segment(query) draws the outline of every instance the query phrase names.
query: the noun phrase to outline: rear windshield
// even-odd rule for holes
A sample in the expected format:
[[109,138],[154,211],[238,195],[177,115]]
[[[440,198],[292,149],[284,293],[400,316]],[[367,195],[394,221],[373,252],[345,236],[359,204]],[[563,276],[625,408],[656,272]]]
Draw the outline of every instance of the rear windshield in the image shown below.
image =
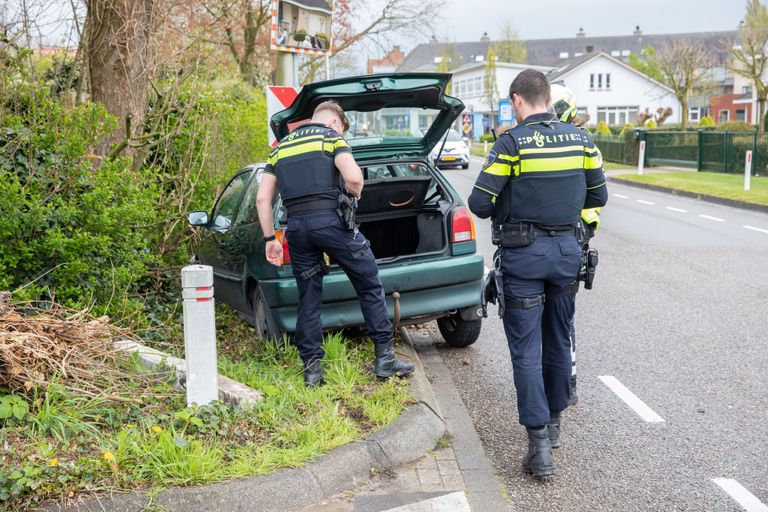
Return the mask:
[[425,165],[416,163],[400,164],[394,164],[372,165],[362,169],[365,180],[384,179],[399,177],[405,177],[432,176],[429,170]]
[[344,135],[351,147],[381,143],[396,143],[400,142],[413,143],[420,141],[432,125],[440,111],[436,109],[397,107],[388,107],[371,112],[351,111],[346,112],[350,125],[349,129]]

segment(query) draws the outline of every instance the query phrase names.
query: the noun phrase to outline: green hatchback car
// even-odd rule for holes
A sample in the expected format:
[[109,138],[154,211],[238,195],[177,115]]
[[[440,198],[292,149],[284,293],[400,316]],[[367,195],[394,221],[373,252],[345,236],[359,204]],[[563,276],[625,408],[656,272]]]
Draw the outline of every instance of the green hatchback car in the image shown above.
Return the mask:
[[[475,231],[471,214],[460,197],[429,158],[430,150],[439,143],[464,106],[460,100],[444,94],[450,74],[421,73],[373,75],[340,79],[306,85],[289,108],[272,116],[271,125],[278,140],[310,118],[315,106],[324,100],[335,100],[345,109],[350,121],[350,130],[344,134],[366,179],[356,218],[376,257],[391,318],[403,325],[437,321],[441,334],[450,346],[465,347],[477,341],[482,321],[479,311],[484,264],[481,256],[476,253]],[[202,230],[197,262],[213,267],[215,297],[238,311],[256,330],[260,338],[295,332],[299,296],[290,265],[290,248],[282,235],[288,219],[279,196],[274,202],[275,227],[284,247],[284,263],[280,268],[267,263],[262,231],[258,221],[255,201],[264,165],[258,162],[239,171],[221,193],[211,212],[190,212],[188,221]],[[327,330],[365,324],[354,288],[340,267],[332,262],[323,282],[322,323]]]

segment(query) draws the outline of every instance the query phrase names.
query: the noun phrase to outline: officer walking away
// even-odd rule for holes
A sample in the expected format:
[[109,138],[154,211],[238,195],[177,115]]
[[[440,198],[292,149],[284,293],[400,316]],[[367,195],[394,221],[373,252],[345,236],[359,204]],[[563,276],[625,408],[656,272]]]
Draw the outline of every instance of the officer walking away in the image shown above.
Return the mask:
[[283,247],[274,234],[273,199],[278,188],[288,215],[287,239],[291,252],[291,262],[299,293],[299,302],[295,341],[303,362],[304,380],[309,388],[323,383],[323,372],[321,361],[324,356],[321,317],[323,275],[325,271],[324,252],[344,270],[357,292],[368,334],[375,344],[375,374],[381,378],[411,374],[415,366],[396,358],[392,347],[393,329],[387,314],[384,292],[370,244],[354,225],[344,226],[338,210],[341,204],[350,204],[350,197],[359,199],[363,186],[363,176],[347,143],[339,134],[348,129],[348,119],[337,102],[325,101],[315,108],[311,121],[283,138],[272,152],[267,162],[257,196],[257,209],[266,244],[266,260],[277,266],[282,265]]
[[560,122],[556,115],[548,112],[550,101],[550,83],[541,72],[529,69],[520,73],[511,84],[509,92],[518,125],[500,136],[487,159],[469,198],[469,208],[482,219],[493,216],[494,238],[499,242],[504,301],[503,320],[513,366],[519,421],[528,430],[528,452],[522,461],[524,470],[536,476],[553,475],[552,443],[559,444],[559,418],[569,399],[569,380],[571,372],[570,322],[574,309],[574,286],[580,266],[581,248],[577,240],[577,226],[582,209],[603,206],[607,201],[607,189],[600,156],[591,138],[572,125]]
[[[561,84],[551,83],[551,104],[550,111],[557,115],[560,122],[578,125],[574,123],[577,113],[577,103],[575,95],[571,89]],[[584,249],[588,250],[589,241],[593,238],[600,224],[600,208],[582,209],[581,215],[582,233],[580,242],[582,243],[582,253],[584,256]],[[576,346],[575,321],[575,313],[571,320],[571,331],[570,335],[571,347],[572,369],[570,380],[570,395],[568,405],[574,405],[578,402],[577,385]],[[580,130],[585,131],[583,127],[579,126]]]

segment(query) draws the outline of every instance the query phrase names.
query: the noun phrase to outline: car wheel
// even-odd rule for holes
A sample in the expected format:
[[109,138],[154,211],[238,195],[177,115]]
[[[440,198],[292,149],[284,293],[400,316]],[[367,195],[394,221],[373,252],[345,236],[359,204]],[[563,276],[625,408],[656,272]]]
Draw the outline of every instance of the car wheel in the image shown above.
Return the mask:
[[258,285],[255,285],[251,293],[251,301],[253,320],[252,325],[255,329],[257,338],[262,339],[281,337],[282,333],[275,323],[268,305],[265,301]]
[[464,320],[457,312],[446,317],[438,318],[437,323],[441,334],[449,346],[459,348],[469,346],[477,341],[481,329],[482,319],[472,320]]
[[461,168],[465,170],[469,168],[469,163],[464,163],[466,164],[462,164]]

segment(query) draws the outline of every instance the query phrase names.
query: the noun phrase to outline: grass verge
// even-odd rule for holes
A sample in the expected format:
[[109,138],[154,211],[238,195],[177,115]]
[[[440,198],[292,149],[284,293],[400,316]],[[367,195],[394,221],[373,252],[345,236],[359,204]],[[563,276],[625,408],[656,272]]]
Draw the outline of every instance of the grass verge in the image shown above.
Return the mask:
[[674,173],[646,173],[642,175],[622,175],[619,179],[633,182],[659,186],[673,190],[677,190],[735,200],[760,205],[768,205],[768,177],[752,177],[751,182],[751,190],[744,192],[744,179],[742,175],[735,175],[718,173],[698,172],[676,172]]
[[32,386],[28,391],[0,389],[0,510],[26,510],[46,499],[63,499],[103,491],[147,489],[208,483],[230,478],[269,473],[280,468],[300,466],[339,445],[355,440],[394,421],[410,400],[405,380],[378,381],[372,373],[373,350],[371,342],[338,333],[325,337],[326,386],[310,390],[304,386],[300,360],[294,346],[286,339],[274,342],[256,341],[251,330],[228,308],[219,307],[220,372],[262,391],[266,398],[248,410],[220,403],[205,407],[186,408],[183,394],[171,387],[169,369],[152,375],[129,356],[124,362],[124,371],[136,374],[136,389],[121,389],[122,396],[133,391],[131,400],[115,401],[105,397],[118,397],[118,390],[110,390],[102,396],[83,396],[74,389],[57,384],[55,375],[46,387]]

